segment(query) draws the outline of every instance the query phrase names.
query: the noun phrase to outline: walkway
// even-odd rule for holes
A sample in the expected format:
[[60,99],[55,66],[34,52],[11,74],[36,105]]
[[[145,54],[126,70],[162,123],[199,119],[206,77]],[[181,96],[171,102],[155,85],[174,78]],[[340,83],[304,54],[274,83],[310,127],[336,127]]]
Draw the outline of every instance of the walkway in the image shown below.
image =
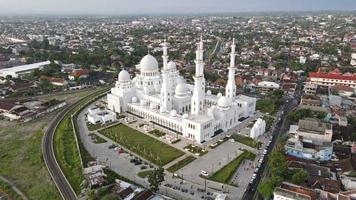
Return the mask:
[[12,190],[16,192],[23,200],[28,200],[28,199],[24,193],[20,190],[17,188],[15,184],[4,177],[0,175],[0,180],[4,181],[4,182],[10,186]]

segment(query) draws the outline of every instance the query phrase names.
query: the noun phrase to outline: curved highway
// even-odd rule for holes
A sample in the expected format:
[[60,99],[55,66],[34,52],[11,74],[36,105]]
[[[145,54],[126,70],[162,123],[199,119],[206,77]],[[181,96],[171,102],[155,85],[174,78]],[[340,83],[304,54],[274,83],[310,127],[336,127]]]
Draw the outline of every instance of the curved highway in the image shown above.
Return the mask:
[[55,131],[58,125],[61,121],[73,108],[77,106],[80,101],[97,93],[99,94],[92,97],[95,98],[106,93],[106,92],[111,86],[106,87],[108,88],[103,88],[100,90],[92,93],[78,100],[69,106],[64,107],[64,108],[50,123],[44,135],[42,142],[42,151],[44,160],[47,168],[53,180],[61,195],[64,200],[74,200],[79,199],[62,171],[56,159],[54,148],[54,139]]
[[44,137],[42,143],[42,149],[44,160],[49,172],[61,195],[63,199],[68,200],[76,200],[77,198],[76,194],[75,193],[62,171],[56,159],[54,149],[54,136],[56,128],[60,122],[70,110],[74,107],[75,103],[70,106],[65,107],[51,122],[45,132]]

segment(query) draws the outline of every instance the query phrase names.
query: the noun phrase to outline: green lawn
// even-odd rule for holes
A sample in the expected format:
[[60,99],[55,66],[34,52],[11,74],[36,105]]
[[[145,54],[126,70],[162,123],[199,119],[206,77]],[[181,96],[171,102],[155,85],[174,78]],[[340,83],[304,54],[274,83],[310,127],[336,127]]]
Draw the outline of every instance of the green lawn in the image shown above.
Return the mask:
[[229,184],[231,178],[239,167],[242,162],[242,161],[247,159],[252,160],[254,159],[256,155],[246,150],[245,151],[232,161],[216,172],[211,176],[209,178],[210,180],[223,183],[225,184]]
[[270,99],[259,99],[256,103],[256,110],[260,110],[261,112],[266,113],[273,114],[275,111],[275,106],[272,100]]
[[101,123],[96,124],[92,124],[88,122],[86,124],[89,131],[93,131],[97,130],[101,128],[105,128],[106,127],[114,124],[115,123],[117,122],[115,121],[110,123],[104,124],[99,124]]
[[93,143],[97,144],[106,143],[107,141],[101,137],[96,135],[96,134],[91,133],[93,134],[90,135],[93,142]]
[[[94,160],[84,147],[78,135],[77,134],[78,141],[78,145],[75,138],[75,134],[74,129],[78,130],[77,125],[74,120],[74,128],[72,125],[70,116],[75,113],[73,119],[77,119],[76,118],[77,111],[80,112],[85,106],[96,100],[93,98],[102,93],[106,88],[101,88],[88,96],[75,103],[75,107],[70,111],[60,123],[57,128],[55,133],[54,140],[54,150],[56,155],[57,161],[66,177],[76,194],[80,194],[81,190],[81,184],[85,179],[83,175],[81,161],[81,157],[84,167],[85,167],[88,162]],[[77,144],[79,148],[79,152],[77,146]]]
[[55,148],[54,148],[57,160],[64,174],[76,193],[79,194],[81,190],[80,185],[83,181],[85,179],[83,175],[82,170],[81,162],[77,145],[71,121],[69,116],[66,116],[61,122],[57,128],[54,139],[54,144]]
[[175,172],[187,165],[196,159],[195,157],[190,155],[191,156],[189,156],[184,159],[179,161],[167,169],[167,171],[174,173]]
[[106,136],[142,157],[157,165],[162,166],[179,157],[183,155],[183,152],[164,143],[140,132],[127,126],[122,124],[118,124],[109,128],[101,130],[100,133]]
[[148,133],[153,135],[157,137],[162,137],[166,135],[167,134],[159,130],[155,129],[153,130],[148,132]]
[[246,145],[251,147],[256,148],[260,146],[261,144],[262,143],[258,142],[255,140],[249,137],[237,134],[232,134],[232,136],[231,136],[235,141]]
[[192,146],[194,145],[190,144],[184,147],[184,149],[186,149],[190,152],[198,155],[201,156],[207,153],[208,152],[205,148],[205,150],[202,148],[196,145]]
[[154,170],[148,170],[144,171],[140,171],[137,175],[141,178],[145,178],[149,176],[153,171]]

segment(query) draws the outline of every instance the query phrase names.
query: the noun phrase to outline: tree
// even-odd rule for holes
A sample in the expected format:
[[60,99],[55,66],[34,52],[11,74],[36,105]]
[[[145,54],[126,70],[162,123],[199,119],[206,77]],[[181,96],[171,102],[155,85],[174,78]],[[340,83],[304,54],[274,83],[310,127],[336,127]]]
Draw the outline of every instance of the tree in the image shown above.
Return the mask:
[[262,195],[264,199],[267,199],[271,197],[273,193],[275,187],[279,186],[281,184],[282,180],[282,178],[278,176],[272,176],[271,178],[262,182],[258,187],[258,192]]
[[291,178],[291,182],[295,184],[300,185],[304,183],[306,183],[304,182],[308,179],[308,175],[306,171],[305,173],[305,171],[301,169],[299,170],[293,174],[293,176]]
[[164,174],[164,169],[160,167],[161,168],[154,169],[152,173],[148,175],[148,181],[150,185],[150,189],[154,191],[157,191],[159,187],[164,180],[165,172]]
[[268,162],[269,167],[271,168],[272,174],[276,175],[277,176],[285,177],[287,178],[289,174],[286,157],[283,151],[284,150],[274,150],[270,156]]

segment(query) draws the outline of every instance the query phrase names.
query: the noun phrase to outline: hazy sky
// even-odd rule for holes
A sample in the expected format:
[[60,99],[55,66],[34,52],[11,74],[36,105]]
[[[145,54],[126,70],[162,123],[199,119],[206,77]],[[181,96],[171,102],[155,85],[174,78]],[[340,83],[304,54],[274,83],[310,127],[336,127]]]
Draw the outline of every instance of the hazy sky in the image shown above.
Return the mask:
[[268,11],[305,11],[328,10],[356,10],[356,0],[0,0],[0,14],[75,14],[106,14],[110,15],[135,14],[165,14],[170,13],[174,14],[185,13],[210,13],[233,12]]

